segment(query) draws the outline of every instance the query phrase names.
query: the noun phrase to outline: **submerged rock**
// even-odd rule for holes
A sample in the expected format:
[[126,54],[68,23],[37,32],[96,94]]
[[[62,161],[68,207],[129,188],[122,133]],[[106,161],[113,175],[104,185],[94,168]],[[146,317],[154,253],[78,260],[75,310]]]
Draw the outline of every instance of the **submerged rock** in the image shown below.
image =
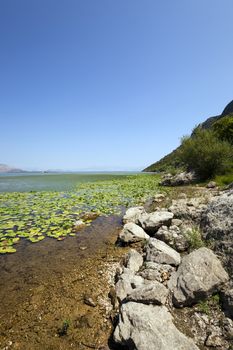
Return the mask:
[[128,302],[121,307],[119,322],[114,333],[114,339],[116,342],[126,346],[130,349],[139,350],[198,350],[198,347],[194,344],[193,340],[187,337],[176,328],[172,321],[172,317],[165,306],[155,306],[132,302]]
[[201,248],[184,257],[177,271],[173,273],[168,284],[173,293],[173,301],[176,306],[180,307],[194,304],[200,300],[204,299],[216,292],[228,281],[228,276],[215,254],[209,248]]

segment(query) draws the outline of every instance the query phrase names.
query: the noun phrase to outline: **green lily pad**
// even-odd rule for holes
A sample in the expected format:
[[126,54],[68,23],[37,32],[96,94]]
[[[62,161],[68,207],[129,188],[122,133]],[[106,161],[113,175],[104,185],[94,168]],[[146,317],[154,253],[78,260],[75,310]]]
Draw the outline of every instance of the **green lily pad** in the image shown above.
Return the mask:
[[16,251],[16,249],[10,246],[5,246],[7,247],[0,247],[0,254],[13,253],[17,252]]
[[44,239],[46,237],[42,236],[37,236],[39,237],[29,237],[28,240],[29,240],[33,243],[39,242],[40,241]]
[[76,236],[73,230],[77,221],[83,218],[88,227],[97,216],[119,215],[123,207],[133,206],[141,204],[142,200],[157,193],[159,178],[157,175],[140,174],[140,175],[127,176],[114,180],[79,184],[75,190],[64,192],[26,192],[0,193],[0,214],[1,218],[0,229],[0,246],[4,252],[8,248],[13,250],[12,245],[18,242],[20,238],[25,238],[31,242],[35,243],[43,239],[47,236],[58,240],[62,240],[67,236]]

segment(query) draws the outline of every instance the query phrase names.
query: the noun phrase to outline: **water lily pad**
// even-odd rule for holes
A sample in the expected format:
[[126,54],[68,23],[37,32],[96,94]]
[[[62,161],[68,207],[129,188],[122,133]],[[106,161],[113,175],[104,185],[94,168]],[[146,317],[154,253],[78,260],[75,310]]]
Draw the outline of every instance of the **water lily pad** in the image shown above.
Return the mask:
[[0,193],[0,214],[1,218],[0,229],[0,243],[1,249],[5,252],[8,246],[11,251],[15,251],[12,245],[18,242],[20,238],[25,238],[34,243],[42,240],[46,236],[56,239],[62,240],[67,236],[75,236],[75,223],[82,218],[87,226],[91,225],[92,221],[98,216],[119,215],[123,207],[132,206],[140,204],[142,199],[156,194],[159,179],[158,175],[139,174],[141,175],[126,176],[115,180],[107,181],[99,181],[91,183],[83,183],[78,185],[75,190],[63,192],[26,192]]
[[46,237],[42,236],[37,236],[39,237],[29,237],[28,240],[29,240],[33,243],[39,242],[40,241],[44,239]]
[[16,249],[10,246],[6,246],[4,247],[0,247],[0,254],[13,253],[17,252],[16,251]]

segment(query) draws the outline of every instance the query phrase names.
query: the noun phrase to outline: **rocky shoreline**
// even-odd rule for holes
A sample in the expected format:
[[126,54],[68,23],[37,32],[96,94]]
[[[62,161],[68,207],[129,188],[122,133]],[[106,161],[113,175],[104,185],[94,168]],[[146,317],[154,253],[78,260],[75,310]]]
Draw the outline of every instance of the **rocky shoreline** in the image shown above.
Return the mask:
[[162,193],[148,200],[143,207],[137,207],[128,209],[123,217],[124,227],[119,233],[118,240],[119,244],[132,247],[116,269],[115,286],[111,288],[110,296],[112,300],[115,326],[113,334],[113,341],[116,349],[149,350],[147,349],[173,350],[210,349],[229,350],[233,348],[233,286],[232,282],[233,270],[232,242],[233,234],[233,190],[218,191],[214,185],[207,188],[196,188],[190,196],[180,192],[177,198],[172,200]]

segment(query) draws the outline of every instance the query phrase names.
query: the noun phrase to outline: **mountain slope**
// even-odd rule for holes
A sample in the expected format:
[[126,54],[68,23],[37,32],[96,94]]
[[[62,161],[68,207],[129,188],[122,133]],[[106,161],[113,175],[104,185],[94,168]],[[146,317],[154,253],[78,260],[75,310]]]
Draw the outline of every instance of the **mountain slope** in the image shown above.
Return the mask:
[[[174,150],[170,153],[158,161],[152,164],[143,170],[143,172],[158,172],[168,170],[169,167],[173,168],[179,166],[179,161],[177,155],[180,146]],[[215,122],[224,117],[227,115],[233,114],[233,99],[224,109],[221,115],[211,117],[207,119],[202,123],[197,126],[197,128],[209,129]],[[195,129],[192,134],[192,136],[195,131]]]
[[23,170],[9,166],[5,164],[0,164],[0,173],[17,173],[24,172]]

